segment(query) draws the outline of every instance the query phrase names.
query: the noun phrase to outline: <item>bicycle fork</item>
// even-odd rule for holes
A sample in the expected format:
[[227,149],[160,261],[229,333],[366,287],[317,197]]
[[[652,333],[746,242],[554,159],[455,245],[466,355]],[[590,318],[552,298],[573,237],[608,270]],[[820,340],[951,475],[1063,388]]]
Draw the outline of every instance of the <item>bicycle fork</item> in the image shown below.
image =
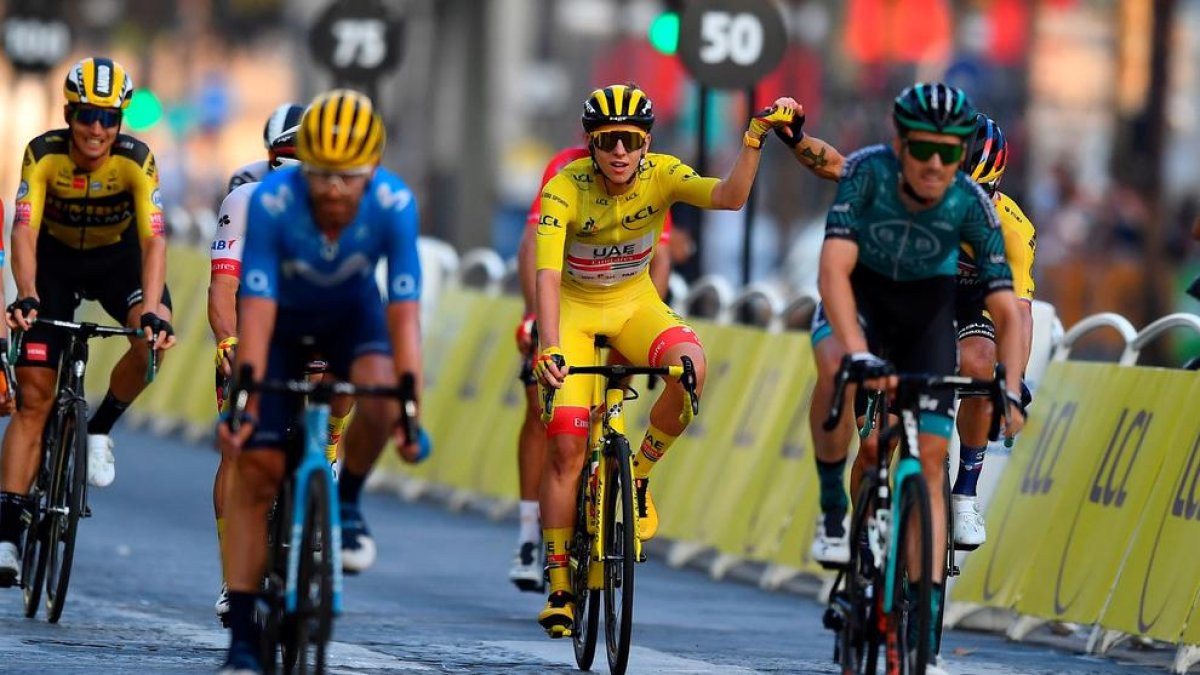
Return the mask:
[[[330,468],[325,459],[325,448],[330,408],[329,404],[312,404],[305,411],[305,430],[304,453],[300,464],[294,472],[294,488],[291,531],[289,541],[284,607],[286,613],[295,613],[298,605],[298,579],[307,501],[309,476],[316,472],[325,482],[327,517],[330,523],[331,541],[321,543],[321,556],[332,556],[332,613],[338,616],[342,610],[343,574],[341,556],[341,527],[337,491]],[[304,551],[305,556],[315,552]]]

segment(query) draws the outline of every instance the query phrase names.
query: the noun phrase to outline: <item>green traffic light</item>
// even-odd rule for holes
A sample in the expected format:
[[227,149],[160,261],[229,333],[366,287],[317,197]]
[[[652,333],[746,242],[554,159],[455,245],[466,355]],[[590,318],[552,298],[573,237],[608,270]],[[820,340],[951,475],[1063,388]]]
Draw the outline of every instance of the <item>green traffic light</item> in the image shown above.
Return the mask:
[[666,55],[672,55],[676,53],[678,47],[680,22],[678,14],[671,12],[666,12],[657,16],[652,22],[648,31],[649,42],[653,48]]
[[151,91],[143,89],[136,89],[129,105],[124,114],[124,121],[127,127],[134,131],[142,131],[152,128],[161,121],[163,114],[163,107],[157,96]]

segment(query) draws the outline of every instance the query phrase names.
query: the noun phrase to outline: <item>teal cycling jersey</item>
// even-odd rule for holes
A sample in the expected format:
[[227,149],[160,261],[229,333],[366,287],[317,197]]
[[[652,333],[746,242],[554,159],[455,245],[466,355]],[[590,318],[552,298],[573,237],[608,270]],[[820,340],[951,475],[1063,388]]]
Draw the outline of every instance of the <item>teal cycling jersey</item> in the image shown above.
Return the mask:
[[865,148],[847,157],[835,200],[827,217],[825,239],[838,238],[855,241],[859,247],[858,264],[894,281],[914,281],[939,276],[954,276],[957,272],[960,244],[966,242],[976,251],[980,282],[986,292],[1013,288],[1012,273],[1005,256],[1005,244],[995,208],[985,192],[960,170],[940,202],[929,209],[911,213],[900,200],[900,164],[890,145],[878,145]]

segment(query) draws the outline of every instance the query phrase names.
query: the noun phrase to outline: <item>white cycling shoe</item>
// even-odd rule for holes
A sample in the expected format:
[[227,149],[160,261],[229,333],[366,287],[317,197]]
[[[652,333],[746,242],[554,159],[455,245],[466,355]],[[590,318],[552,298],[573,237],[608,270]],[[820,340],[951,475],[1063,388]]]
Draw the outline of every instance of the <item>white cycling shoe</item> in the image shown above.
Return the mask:
[[951,495],[951,500],[953,512],[953,537],[956,549],[963,550],[974,550],[986,542],[986,532],[984,520],[978,509],[977,497],[969,495]]
[[510,579],[521,591],[544,592],[544,568],[541,554],[542,548],[540,542],[524,542],[516,552],[509,574]]
[[843,520],[842,534],[830,533],[827,528],[824,515],[819,515],[817,524],[815,537],[810,549],[810,555],[814,561],[826,568],[836,568],[848,565],[850,556],[848,524],[848,518]]
[[214,605],[215,612],[222,626],[228,627],[228,614],[230,610],[229,598],[227,584],[223,583],[220,590],[218,597]]
[[10,542],[0,542],[0,588],[7,587],[11,587],[17,584],[19,579],[21,564],[20,556],[16,545]]
[[115,480],[115,458],[112,452],[113,442],[109,435],[101,434],[89,434],[87,439],[88,451],[87,458],[88,468],[88,484],[97,487],[107,487]]

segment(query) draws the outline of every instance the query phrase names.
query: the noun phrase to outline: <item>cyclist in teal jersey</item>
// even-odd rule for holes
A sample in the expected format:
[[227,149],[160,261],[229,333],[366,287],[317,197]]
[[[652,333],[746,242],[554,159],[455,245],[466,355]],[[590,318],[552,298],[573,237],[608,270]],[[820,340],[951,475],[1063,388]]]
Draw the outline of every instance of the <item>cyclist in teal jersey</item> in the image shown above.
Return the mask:
[[[872,388],[894,388],[896,370],[948,375],[956,372],[955,281],[960,243],[967,242],[975,250],[985,302],[997,328],[1000,359],[1007,369],[1009,436],[1018,432],[1025,421],[1020,406],[1020,358],[1019,311],[996,212],[986,193],[959,169],[965,154],[965,139],[975,131],[975,111],[963,91],[940,83],[921,83],[907,89],[895,100],[893,115],[897,134],[891,144],[868,147],[847,157],[833,206],[829,212],[818,280],[825,312],[814,323],[814,332],[832,333]],[[919,425],[923,472],[932,500],[934,561],[945,556],[944,466],[953,424],[953,393],[922,397]],[[844,446],[840,457],[819,458],[823,512],[840,520],[848,506],[843,484]],[[863,442],[852,476],[852,495],[864,468],[876,463],[874,437]],[[942,568],[934,566],[933,615],[942,599]],[[816,405],[828,406],[828,400],[813,399]]]

